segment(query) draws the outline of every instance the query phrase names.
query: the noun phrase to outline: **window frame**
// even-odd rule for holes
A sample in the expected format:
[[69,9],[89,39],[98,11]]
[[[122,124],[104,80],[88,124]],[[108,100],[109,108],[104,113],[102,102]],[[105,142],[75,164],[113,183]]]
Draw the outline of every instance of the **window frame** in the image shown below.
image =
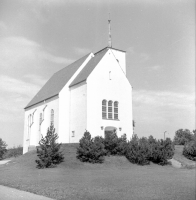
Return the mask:
[[51,109],[50,124],[54,126],[54,109]]
[[113,102],[114,101],[110,100],[108,102],[108,119],[113,119]]
[[118,107],[119,103],[120,102],[116,101],[114,103],[114,120],[118,120],[119,118],[119,105]]
[[107,100],[103,99],[105,100],[102,100],[102,119],[107,119]]

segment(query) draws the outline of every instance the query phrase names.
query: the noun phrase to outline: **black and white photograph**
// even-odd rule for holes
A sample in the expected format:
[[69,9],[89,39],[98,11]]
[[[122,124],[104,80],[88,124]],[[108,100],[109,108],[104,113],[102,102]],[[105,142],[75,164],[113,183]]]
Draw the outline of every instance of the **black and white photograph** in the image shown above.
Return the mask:
[[196,200],[196,143],[195,94],[196,90],[195,63],[195,0],[60,0],[0,0],[0,160],[0,199],[5,200],[137,200]]

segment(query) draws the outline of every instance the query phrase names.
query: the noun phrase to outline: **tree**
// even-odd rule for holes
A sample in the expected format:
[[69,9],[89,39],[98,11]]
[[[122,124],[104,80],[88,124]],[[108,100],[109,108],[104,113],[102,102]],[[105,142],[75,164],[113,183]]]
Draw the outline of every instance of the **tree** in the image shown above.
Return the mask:
[[3,159],[3,156],[6,151],[7,151],[6,146],[7,148],[7,144],[0,138],[0,160]]
[[133,133],[134,135],[134,131],[136,123],[135,120],[132,120],[133,129]]
[[80,139],[79,143],[79,147],[77,149],[77,157],[80,161],[84,162],[97,163],[102,163],[104,160],[104,156],[106,152],[104,148],[103,138],[98,136],[94,138],[91,138],[91,134],[87,131],[85,131],[84,136]]
[[196,140],[196,129],[192,131],[194,140]]
[[47,133],[45,137],[42,136],[42,138],[39,142],[39,147],[37,147],[37,155],[39,158],[40,159],[35,161],[37,164],[37,168],[44,168],[53,167],[62,162],[63,162],[64,158],[63,154],[60,151],[61,144],[59,144],[55,141],[59,138],[58,137],[57,133],[55,133],[55,129],[54,128],[52,124],[48,129]]
[[189,131],[191,130],[186,129],[182,130],[184,129],[180,129],[175,132],[174,143],[176,145],[183,145],[187,143],[188,142],[193,140],[193,134]]

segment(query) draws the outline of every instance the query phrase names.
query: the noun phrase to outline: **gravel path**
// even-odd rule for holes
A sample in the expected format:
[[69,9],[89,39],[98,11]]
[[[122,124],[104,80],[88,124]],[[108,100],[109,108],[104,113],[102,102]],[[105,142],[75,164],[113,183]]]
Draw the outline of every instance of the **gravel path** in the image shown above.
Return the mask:
[[27,192],[19,190],[12,188],[7,187],[0,185],[0,199],[3,200],[55,200],[50,198],[49,198],[42,196]]

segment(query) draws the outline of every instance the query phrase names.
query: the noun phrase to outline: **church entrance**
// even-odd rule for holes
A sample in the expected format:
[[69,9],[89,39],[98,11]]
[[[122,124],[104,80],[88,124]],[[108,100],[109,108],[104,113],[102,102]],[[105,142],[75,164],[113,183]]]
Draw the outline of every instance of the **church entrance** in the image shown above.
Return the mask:
[[106,128],[105,126],[104,134],[104,138],[107,133],[109,134],[114,132],[118,129],[115,127],[111,126],[107,126]]

